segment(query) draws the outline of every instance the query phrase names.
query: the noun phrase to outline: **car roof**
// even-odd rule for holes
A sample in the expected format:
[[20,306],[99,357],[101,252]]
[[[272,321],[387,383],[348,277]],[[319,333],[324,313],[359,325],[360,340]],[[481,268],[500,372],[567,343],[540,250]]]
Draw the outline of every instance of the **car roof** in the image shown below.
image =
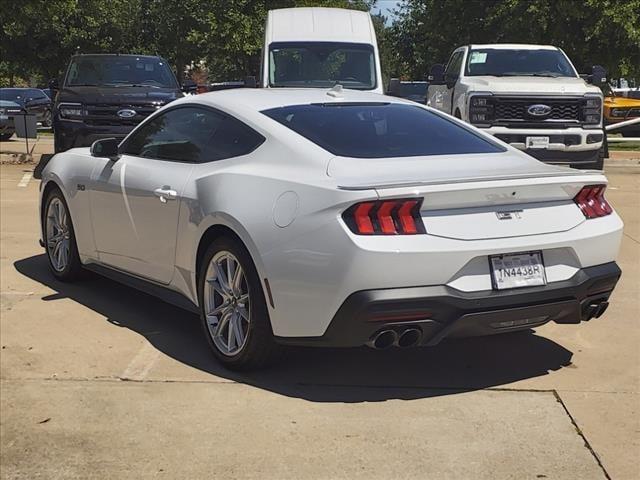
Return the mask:
[[72,56],[72,58],[83,57],[133,57],[137,58],[156,59],[162,59],[162,57],[156,55],[132,54],[128,54],[106,53],[93,53],[89,54],[76,54]]
[[502,44],[476,44],[470,45],[471,49],[505,49],[528,50],[558,50],[558,48],[554,46],[550,45],[523,44],[509,44],[506,43]]
[[338,93],[335,89],[303,88],[298,89],[288,88],[269,89],[265,88],[240,88],[206,93],[195,96],[191,96],[177,101],[181,103],[196,103],[219,107],[232,111],[238,108],[245,110],[259,111],[286,106],[320,103],[379,103],[377,102],[413,104],[400,98],[387,96],[370,92],[344,89]]
[[324,42],[343,42],[375,44],[375,34],[369,13],[364,11],[336,8],[314,7],[272,9],[268,13],[265,43],[278,42],[313,41]]

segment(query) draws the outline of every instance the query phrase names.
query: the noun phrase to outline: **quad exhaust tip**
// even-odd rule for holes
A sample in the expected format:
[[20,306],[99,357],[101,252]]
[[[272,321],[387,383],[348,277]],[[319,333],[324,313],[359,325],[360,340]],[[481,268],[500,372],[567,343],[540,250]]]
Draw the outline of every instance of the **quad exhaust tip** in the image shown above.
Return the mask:
[[407,328],[399,334],[394,330],[383,330],[374,335],[367,345],[374,349],[383,350],[395,346],[404,348],[416,346],[421,341],[422,333],[418,328]]

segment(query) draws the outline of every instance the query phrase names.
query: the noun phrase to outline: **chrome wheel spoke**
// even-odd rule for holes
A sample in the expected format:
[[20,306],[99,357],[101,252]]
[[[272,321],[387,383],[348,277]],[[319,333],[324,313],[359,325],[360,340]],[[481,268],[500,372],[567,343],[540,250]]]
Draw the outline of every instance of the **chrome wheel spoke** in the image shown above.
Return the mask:
[[248,293],[242,290],[247,288],[244,272],[237,258],[230,251],[220,251],[214,255],[207,269],[206,282],[203,301],[208,329],[216,348],[225,355],[231,356],[239,353],[244,347],[246,343],[250,324],[250,298]]
[[243,318],[245,321],[249,322],[249,314],[248,309],[244,306],[239,306],[238,308],[238,312],[239,316]]
[[50,202],[47,208],[45,227],[45,235],[47,250],[53,268],[57,271],[61,272],[66,268],[70,259],[70,247],[71,243],[69,229],[69,218],[67,210],[65,206],[59,198],[53,198]]

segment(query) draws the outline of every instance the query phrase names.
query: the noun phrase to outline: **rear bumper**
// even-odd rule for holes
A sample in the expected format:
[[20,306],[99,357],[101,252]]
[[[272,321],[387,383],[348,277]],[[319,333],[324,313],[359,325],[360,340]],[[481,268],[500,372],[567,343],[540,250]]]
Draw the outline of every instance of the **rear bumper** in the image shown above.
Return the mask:
[[392,329],[399,332],[411,327],[421,330],[420,345],[435,345],[444,338],[495,334],[532,328],[551,321],[558,323],[579,323],[590,318],[589,305],[607,301],[622,272],[614,261],[606,264],[582,269],[567,281],[555,282],[544,286],[501,291],[462,292],[447,286],[432,286],[359,291],[349,296],[336,313],[325,333],[319,337],[277,337],[278,341],[285,344],[344,347],[365,345],[380,331]]

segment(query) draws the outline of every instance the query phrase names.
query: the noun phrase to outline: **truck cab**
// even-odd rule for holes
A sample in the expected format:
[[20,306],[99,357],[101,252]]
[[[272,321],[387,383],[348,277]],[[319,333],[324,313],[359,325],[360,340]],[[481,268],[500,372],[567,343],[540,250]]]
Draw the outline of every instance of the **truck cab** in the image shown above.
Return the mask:
[[61,85],[54,79],[50,84],[54,93],[53,110],[54,148],[56,153],[72,148],[89,146],[96,140],[108,137],[122,139],[145,118],[167,103],[183,96],[182,88],[165,60],[158,56],[106,54],[81,54],[72,57]]
[[461,46],[453,52],[446,66],[434,65],[431,70],[427,99],[428,105],[461,119],[478,127],[541,161],[586,169],[602,169],[605,150],[605,139],[602,116],[603,94],[596,85],[588,84],[603,82],[605,74],[602,68],[596,66],[587,80],[580,76],[566,54],[559,48],[546,45],[492,44]]
[[383,93],[382,77],[375,31],[369,12],[344,9],[315,7],[313,8],[291,8],[270,10],[267,17],[262,62],[261,79],[260,83],[263,88],[330,88],[339,83],[344,88]]

